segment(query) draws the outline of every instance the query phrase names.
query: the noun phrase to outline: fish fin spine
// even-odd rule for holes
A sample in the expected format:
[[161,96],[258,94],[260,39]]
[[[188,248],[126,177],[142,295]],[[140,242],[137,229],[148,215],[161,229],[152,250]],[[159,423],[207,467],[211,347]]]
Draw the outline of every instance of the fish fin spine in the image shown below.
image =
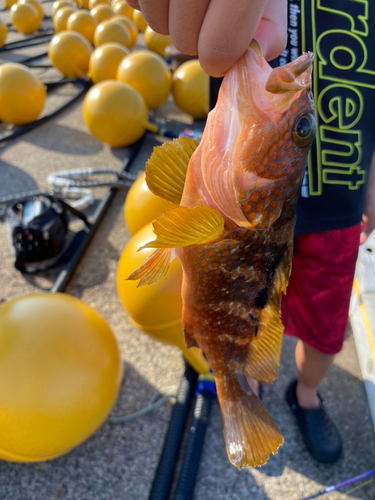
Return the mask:
[[217,381],[218,392],[224,424],[224,431],[227,451],[230,462],[239,469],[249,466],[253,467],[264,465],[268,460],[270,454],[276,454],[279,446],[283,444],[283,437],[277,425],[263,404],[249,388],[249,392],[239,391],[237,389],[235,398],[223,397],[223,392],[219,382]]
[[156,249],[145,261],[142,265],[127,278],[127,280],[139,280],[137,287],[139,287],[152,284],[161,279],[168,271],[171,263],[175,256],[176,256],[172,249],[164,249]]
[[192,155],[199,144],[196,140],[186,137],[182,137],[171,141],[167,141],[161,146],[155,147],[151,156],[146,165],[146,182],[151,192],[156,195],[166,200],[178,205],[180,204],[185,183],[187,168]]

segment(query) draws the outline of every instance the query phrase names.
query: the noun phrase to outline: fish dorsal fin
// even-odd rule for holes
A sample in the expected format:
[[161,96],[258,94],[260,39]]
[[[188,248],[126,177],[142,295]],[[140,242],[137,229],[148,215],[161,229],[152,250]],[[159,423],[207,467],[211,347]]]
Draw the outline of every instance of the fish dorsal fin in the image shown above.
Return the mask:
[[129,280],[140,280],[137,286],[138,287],[154,283],[160,279],[166,274],[175,255],[173,254],[171,249],[164,249],[156,249],[145,261],[142,265],[127,278]]
[[282,293],[285,293],[288,282],[290,272],[292,253],[292,244],[289,243],[285,257],[276,270],[273,292],[270,296],[268,301],[260,316],[260,325],[256,336],[251,342],[247,361],[245,371],[249,376],[261,382],[270,383],[277,377],[279,364],[284,327],[281,321],[280,314],[280,308]]
[[142,246],[139,250],[146,248],[179,248],[195,244],[201,244],[211,242],[223,234],[224,226],[224,219],[220,213],[214,209],[206,206],[199,206],[197,207],[178,207],[164,212],[162,216],[157,219],[153,222],[154,232],[158,238]]
[[188,165],[191,157],[198,145],[196,140],[186,137],[181,137],[170,142],[166,142],[161,146],[156,147],[146,165],[146,180],[148,187],[152,193],[175,204],[179,205],[182,197]]

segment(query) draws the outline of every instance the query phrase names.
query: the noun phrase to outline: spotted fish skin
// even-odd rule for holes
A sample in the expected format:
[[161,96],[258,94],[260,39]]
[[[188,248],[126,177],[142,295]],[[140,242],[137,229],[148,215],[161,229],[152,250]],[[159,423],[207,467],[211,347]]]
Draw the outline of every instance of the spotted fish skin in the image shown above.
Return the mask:
[[[201,142],[192,153],[182,187],[180,204],[153,223],[157,239],[144,246],[157,248],[154,259],[164,263],[156,269],[151,258],[128,279],[140,279],[141,286],[165,275],[171,258],[180,257],[183,269],[182,299],[183,303],[182,319],[187,347],[198,346],[205,352],[215,377],[223,419],[228,457],[237,468],[266,464],[271,453],[275,453],[284,440],[277,425],[246,382],[246,375],[270,384],[277,375],[283,330],[280,315],[281,296],[285,293],[291,266],[296,205],[304,174],[308,152],[315,135],[314,105],[310,87],[313,54],[307,53],[284,67],[272,69],[262,56],[255,41],[224,79],[215,109],[209,114]],[[151,159],[145,174],[151,179],[154,193],[164,197],[169,174],[176,181],[173,168],[165,164],[168,175],[163,174],[163,163]],[[180,200],[173,194],[173,202]]]

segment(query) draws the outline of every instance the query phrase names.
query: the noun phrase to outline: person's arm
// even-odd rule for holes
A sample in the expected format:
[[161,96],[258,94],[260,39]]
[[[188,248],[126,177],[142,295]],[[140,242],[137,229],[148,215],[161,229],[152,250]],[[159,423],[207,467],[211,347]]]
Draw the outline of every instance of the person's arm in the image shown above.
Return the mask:
[[257,40],[267,60],[271,60],[281,54],[285,47],[287,38],[287,0],[127,0],[128,4],[142,12],[150,27],[161,34],[169,34],[175,47],[181,52],[190,55],[198,55],[202,67],[210,76],[221,77],[237,61],[246,50],[253,38]]
[[374,152],[371,164],[367,185],[366,195],[365,202],[364,210],[362,220],[362,232],[360,238],[360,244],[364,243],[375,228],[375,150]]

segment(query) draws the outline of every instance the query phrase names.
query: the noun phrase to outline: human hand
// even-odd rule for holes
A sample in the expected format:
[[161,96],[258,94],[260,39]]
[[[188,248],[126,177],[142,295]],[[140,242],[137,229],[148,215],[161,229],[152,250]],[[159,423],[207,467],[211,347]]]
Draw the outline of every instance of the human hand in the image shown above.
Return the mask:
[[181,52],[188,55],[198,55],[203,70],[211,76],[220,77],[239,59],[246,50],[253,38],[257,40],[266,59],[271,60],[281,54],[285,47],[287,38],[287,0],[152,0],[127,0],[128,4],[142,12],[150,27],[155,31],[162,34],[169,34],[175,47]]

